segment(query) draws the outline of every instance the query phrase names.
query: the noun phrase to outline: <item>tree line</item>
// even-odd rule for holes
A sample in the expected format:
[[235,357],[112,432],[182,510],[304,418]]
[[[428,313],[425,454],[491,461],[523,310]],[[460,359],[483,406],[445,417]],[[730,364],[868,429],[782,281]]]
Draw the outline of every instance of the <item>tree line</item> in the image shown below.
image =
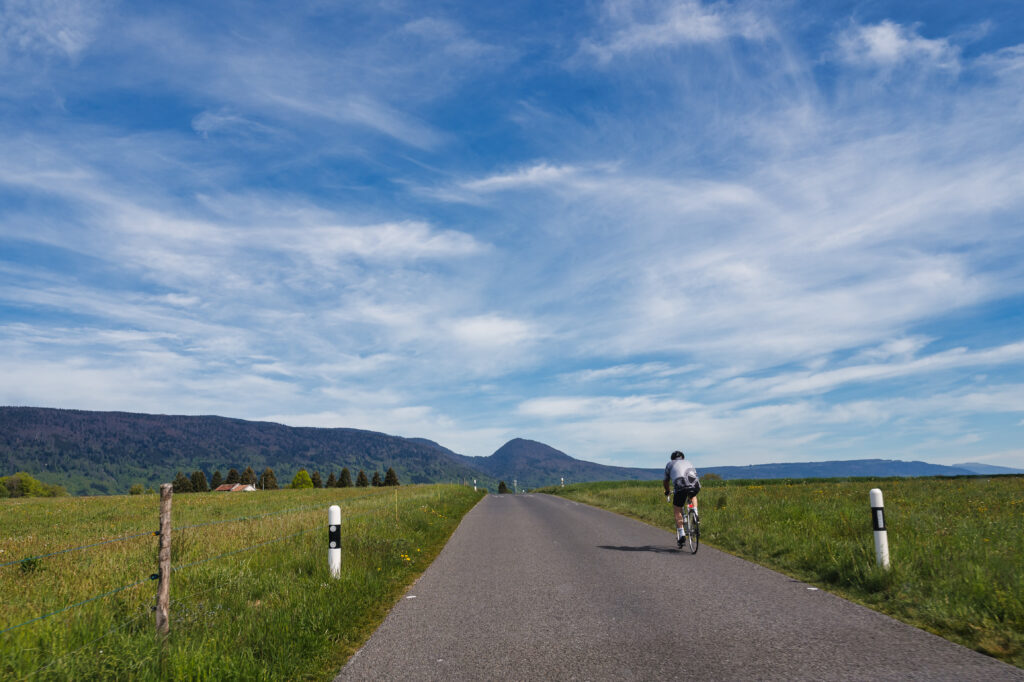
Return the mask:
[[[193,471],[190,476],[178,471],[172,483],[174,493],[208,492],[214,490],[222,485],[249,484],[260,490],[275,490],[280,488],[274,470],[268,466],[258,477],[252,467],[248,467],[241,473],[232,467],[225,476],[217,469],[208,482],[204,472],[200,470]],[[351,473],[347,467],[343,467],[337,476],[332,470],[325,482],[317,469],[311,474],[305,469],[300,469],[293,479],[290,488],[331,488],[399,486],[400,482],[394,469],[390,466],[382,478],[380,471],[373,471],[372,478],[368,478],[365,471],[360,469],[353,484]],[[134,484],[130,490],[130,494],[141,494],[148,491],[140,484]]]
[[26,472],[19,472],[10,476],[0,477],[0,498],[15,497],[47,497],[66,496],[67,492],[62,486],[42,483]]

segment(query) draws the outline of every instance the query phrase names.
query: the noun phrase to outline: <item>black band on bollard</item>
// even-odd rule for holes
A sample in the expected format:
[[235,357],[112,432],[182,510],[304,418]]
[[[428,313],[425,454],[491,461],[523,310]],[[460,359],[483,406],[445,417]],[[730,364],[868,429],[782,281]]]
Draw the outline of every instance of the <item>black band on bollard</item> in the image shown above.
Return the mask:
[[872,515],[873,531],[886,531],[884,515],[884,507],[871,507]]
[[329,546],[331,549],[340,548],[341,544],[341,536],[340,525],[329,525]]

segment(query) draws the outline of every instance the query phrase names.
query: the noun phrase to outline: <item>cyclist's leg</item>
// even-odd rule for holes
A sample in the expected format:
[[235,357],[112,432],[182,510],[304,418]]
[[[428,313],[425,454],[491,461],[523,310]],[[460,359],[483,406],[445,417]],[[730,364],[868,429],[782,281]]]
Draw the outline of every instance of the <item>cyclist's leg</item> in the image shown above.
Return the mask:
[[674,491],[672,500],[676,526],[676,535],[677,545],[681,546],[685,532],[684,527],[684,523],[686,511],[685,506],[685,495],[679,491]]

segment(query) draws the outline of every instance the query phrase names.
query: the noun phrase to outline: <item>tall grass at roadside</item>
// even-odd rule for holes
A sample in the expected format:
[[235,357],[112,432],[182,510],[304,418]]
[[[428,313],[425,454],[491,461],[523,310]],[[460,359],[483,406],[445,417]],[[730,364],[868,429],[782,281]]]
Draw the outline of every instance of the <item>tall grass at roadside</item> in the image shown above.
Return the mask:
[[[177,495],[173,500],[170,636],[158,641],[154,627],[155,582],[148,579],[156,571],[158,508],[157,496],[0,500],[0,564],[132,535],[141,537],[0,567],[0,631],[16,627],[0,635],[0,679],[215,679],[236,680],[323,679],[333,675],[381,621],[401,593],[432,561],[464,515],[483,495],[467,487],[446,485],[367,489],[284,490],[266,493]],[[333,503],[342,506],[342,575],[331,579],[327,567],[327,507]],[[141,583],[71,609],[65,607],[134,583]],[[14,626],[53,612],[59,613],[20,627]]]
[[[815,584],[974,649],[1024,668],[1024,477],[965,477],[869,480],[733,481],[706,481],[699,497],[702,542]],[[627,515],[667,529],[674,527],[670,505],[666,503],[660,481],[583,484],[540,490]],[[883,489],[892,566],[888,572],[876,567],[868,495],[874,486]]]

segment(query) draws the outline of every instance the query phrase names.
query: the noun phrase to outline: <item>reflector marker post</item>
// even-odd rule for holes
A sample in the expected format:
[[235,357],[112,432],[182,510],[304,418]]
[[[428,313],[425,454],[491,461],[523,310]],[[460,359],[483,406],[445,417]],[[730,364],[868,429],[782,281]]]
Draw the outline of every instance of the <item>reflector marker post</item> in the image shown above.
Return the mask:
[[870,503],[877,565],[885,569],[890,568],[890,561],[882,491],[876,488],[870,491]]
[[341,513],[340,506],[336,505],[329,506],[328,523],[328,560],[330,572],[333,578],[339,578],[341,567]]

